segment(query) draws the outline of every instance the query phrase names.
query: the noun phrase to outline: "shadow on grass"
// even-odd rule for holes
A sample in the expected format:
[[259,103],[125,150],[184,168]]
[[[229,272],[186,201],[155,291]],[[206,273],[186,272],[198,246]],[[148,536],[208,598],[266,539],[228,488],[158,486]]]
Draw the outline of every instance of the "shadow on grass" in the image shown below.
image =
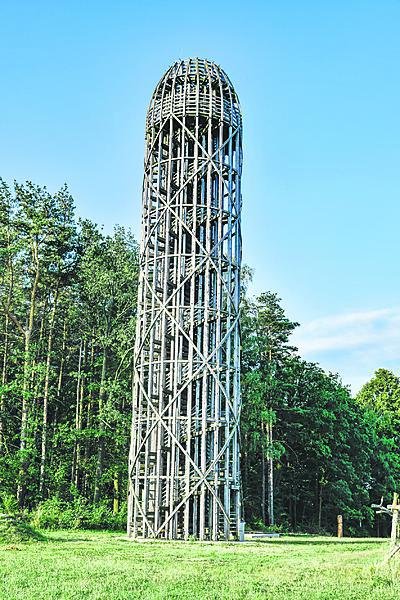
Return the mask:
[[82,542],[86,542],[93,541],[89,539],[91,538],[72,538],[52,537],[48,537],[45,541],[52,543],[54,542],[59,543],[71,543]]
[[[359,545],[363,546],[376,544],[383,545],[389,542],[389,538],[355,538],[345,537],[341,539],[330,537],[314,539],[313,536],[301,535],[285,535],[280,538],[252,538],[251,534],[247,534],[244,542],[233,542],[236,545],[245,545],[248,543],[264,545],[285,546],[289,545],[298,546],[333,546],[338,547]],[[113,535],[113,541],[125,542],[132,545],[133,540],[129,540],[124,532],[89,530],[85,533],[76,531],[77,536],[73,533],[66,530],[64,536],[62,531],[57,532],[45,531],[40,531],[44,537],[43,541],[50,543],[67,543],[100,542],[102,537],[94,539],[93,535],[101,533],[105,535],[108,533]],[[181,540],[152,540],[140,540],[140,543],[148,543],[156,545],[161,544],[166,545],[177,544],[183,547],[207,544],[207,542],[193,541],[188,542]],[[212,542],[212,545],[223,545],[227,543],[222,541],[220,542]],[[232,542],[228,542],[229,546]],[[107,542],[110,541],[108,537]]]
[[282,545],[305,545],[309,546],[330,545],[339,546],[355,544],[363,545],[370,544],[382,544],[390,541],[386,538],[351,538],[333,539],[328,537],[324,540],[320,539],[316,540],[304,538],[299,539],[295,537],[288,537],[284,539],[272,539],[252,538],[245,541],[254,542],[265,544]]
[[[65,536],[63,536],[64,531],[60,530],[56,531],[47,530],[47,536],[46,541],[50,542],[67,543],[92,542],[101,540],[101,536],[95,540],[93,536],[100,534],[106,535],[108,534],[113,536],[113,540],[123,539],[124,532],[101,530],[65,530]],[[110,538],[107,538],[107,542],[109,542]],[[80,534],[80,538],[76,536]],[[41,533],[44,533],[43,529]],[[83,535],[87,537],[82,537]]]

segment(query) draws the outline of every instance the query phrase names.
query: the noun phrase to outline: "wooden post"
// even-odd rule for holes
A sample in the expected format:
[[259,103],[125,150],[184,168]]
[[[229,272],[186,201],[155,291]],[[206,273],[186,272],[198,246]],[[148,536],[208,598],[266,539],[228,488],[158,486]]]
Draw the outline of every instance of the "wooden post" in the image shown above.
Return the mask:
[[337,526],[338,524],[337,536],[338,538],[342,538],[343,536],[343,517],[342,515],[338,515],[337,518]]
[[114,494],[113,501],[113,514],[117,514],[119,510],[119,476],[118,472],[114,472],[113,485],[113,490]]
[[393,497],[392,512],[392,517],[391,540],[391,545],[392,547],[396,546],[397,537],[398,521],[400,505],[398,503],[398,494],[394,493]]
[[378,513],[390,514],[392,517],[391,538],[390,549],[387,557],[384,563],[388,563],[400,550],[400,545],[398,542],[398,531],[399,515],[400,505],[398,504],[399,498],[398,493],[393,493],[393,503],[384,507],[383,504],[383,497],[379,505],[373,504],[371,508],[379,509]]

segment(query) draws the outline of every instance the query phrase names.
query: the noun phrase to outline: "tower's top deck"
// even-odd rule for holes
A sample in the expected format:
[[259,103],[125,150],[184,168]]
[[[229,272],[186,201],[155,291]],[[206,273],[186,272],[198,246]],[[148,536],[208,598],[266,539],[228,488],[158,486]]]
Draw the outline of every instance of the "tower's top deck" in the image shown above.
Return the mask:
[[215,63],[205,59],[191,58],[178,61],[169,68],[156,87],[149,106],[147,117],[147,128],[161,122],[172,114],[180,119],[185,116],[194,117],[199,116],[213,119],[237,127],[241,125],[241,116],[240,107],[237,95],[226,73]]

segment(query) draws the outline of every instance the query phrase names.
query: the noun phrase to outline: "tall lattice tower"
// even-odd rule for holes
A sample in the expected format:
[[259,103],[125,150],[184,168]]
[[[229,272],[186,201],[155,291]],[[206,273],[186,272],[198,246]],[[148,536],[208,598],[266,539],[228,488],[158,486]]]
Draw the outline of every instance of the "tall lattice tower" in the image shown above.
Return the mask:
[[242,122],[238,98],[226,73],[213,62],[199,58],[177,62],[168,70],[155,89],[147,115],[139,289],[134,381],[132,434],[129,467],[128,533],[132,537],[223,539],[237,537],[241,515],[239,449],[240,387],[240,353],[239,313],[241,246],[240,218],[241,208]]

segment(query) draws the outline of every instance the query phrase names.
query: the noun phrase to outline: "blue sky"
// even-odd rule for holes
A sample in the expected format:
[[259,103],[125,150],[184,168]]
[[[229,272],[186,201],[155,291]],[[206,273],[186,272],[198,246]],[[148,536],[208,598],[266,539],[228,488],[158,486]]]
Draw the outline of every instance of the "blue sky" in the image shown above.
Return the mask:
[[170,63],[189,56],[207,57],[219,63],[228,73],[240,96],[244,119],[243,231],[245,262],[255,269],[253,292],[270,289],[279,293],[289,316],[303,324],[294,338],[305,357],[339,373],[355,390],[381,366],[400,371],[400,279],[399,275],[400,171],[400,4],[399,0],[315,2],[309,1],[186,2],[146,2],[0,1],[0,76],[0,175],[8,181],[31,179],[54,190],[66,180],[76,200],[78,214],[102,223],[108,231],[116,223],[129,225],[139,232],[144,123],[146,109],[153,88]]

